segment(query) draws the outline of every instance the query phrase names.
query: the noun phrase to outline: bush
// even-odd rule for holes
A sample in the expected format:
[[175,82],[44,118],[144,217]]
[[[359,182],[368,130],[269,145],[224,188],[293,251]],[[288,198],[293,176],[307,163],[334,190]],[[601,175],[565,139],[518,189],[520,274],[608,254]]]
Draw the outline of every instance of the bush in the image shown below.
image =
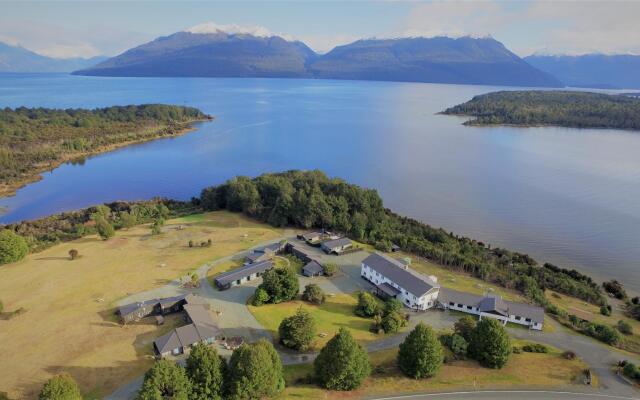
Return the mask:
[[281,359],[271,343],[261,338],[258,342],[250,344],[244,344],[234,351],[229,361],[229,374],[227,382],[228,388],[228,398],[233,399],[259,399],[265,397],[271,397],[282,391],[285,387]]
[[478,322],[477,326],[472,332],[469,344],[469,351],[470,355],[484,366],[498,369],[503,367],[507,362],[512,349],[511,342],[506,330],[499,321],[491,318],[485,318]]
[[409,334],[405,340],[400,344],[398,354],[398,364],[402,372],[409,377],[416,379],[431,377],[436,374],[443,362],[443,351],[442,346],[431,328],[420,322]]
[[605,316],[610,316],[612,310],[610,305],[604,305],[600,307],[600,313]]
[[399,331],[402,327],[406,326],[407,322],[403,315],[397,312],[392,312],[387,314],[383,317],[381,322],[381,326],[385,333],[395,333]]
[[621,320],[617,322],[617,327],[618,331],[626,335],[632,335],[633,333],[633,328],[628,322]]
[[471,340],[471,335],[477,324],[475,319],[469,316],[464,316],[457,321],[454,325],[454,332],[461,336],[468,342]]
[[569,350],[562,352],[562,357],[568,360],[573,360],[577,357],[575,352]]
[[335,390],[353,390],[360,386],[362,382],[371,372],[371,367],[366,350],[359,344],[355,341],[349,331],[344,328],[340,328],[338,332],[324,347],[314,362],[314,370],[315,376],[319,384],[326,389]]
[[390,298],[385,302],[384,307],[384,315],[388,314],[401,311],[403,307],[403,305],[401,301],[395,298]]
[[532,353],[548,353],[548,349],[545,345],[537,343],[530,343],[532,344],[527,344],[523,346],[522,347],[522,351]]
[[515,354],[520,354],[522,353],[522,349],[521,348],[517,346],[513,346],[512,349],[512,353]]
[[18,261],[24,258],[28,254],[29,250],[28,244],[24,238],[13,231],[8,229],[0,230],[0,265]]
[[169,398],[176,400],[189,400],[191,395],[192,387],[191,381],[188,377],[184,368],[172,361],[166,360],[160,360],[153,365],[145,374],[143,383],[135,400],[155,400]]
[[76,382],[69,374],[63,373],[52,378],[47,381],[41,391],[38,397],[39,400],[82,400],[83,398]]
[[622,284],[616,280],[610,280],[612,281],[603,282],[602,286],[606,292],[612,295],[616,298],[620,300],[627,298],[627,294]]
[[326,263],[324,264],[323,265],[323,271],[325,275],[329,277],[333,276],[337,273],[338,269],[338,268],[337,264],[333,263]]
[[303,300],[313,304],[321,304],[325,302],[326,297],[323,291],[318,284],[310,284],[305,287],[302,297]]
[[97,216],[95,220],[97,233],[103,240],[107,240],[115,235],[115,230],[112,224],[105,219],[105,218],[101,216]]
[[316,334],[316,322],[312,315],[307,311],[301,308],[293,316],[283,319],[279,326],[279,332],[280,342],[286,347],[299,351],[306,351],[310,346]]
[[267,271],[263,274],[263,282],[259,287],[266,291],[269,297],[268,302],[277,304],[282,302],[291,300],[296,298],[299,292],[299,283],[298,278],[295,272],[288,268],[274,268]]
[[74,260],[78,258],[79,254],[78,250],[74,249],[70,249],[68,253],[71,260]]
[[370,293],[365,291],[361,291],[358,295],[358,304],[356,305],[355,314],[362,317],[367,318],[373,317],[375,315],[380,313],[381,311],[379,304],[376,298]]
[[269,295],[266,291],[266,290],[261,287],[258,287],[255,291],[253,296],[252,299],[252,305],[255,306],[260,306],[268,302],[269,300]]
[[634,364],[630,362],[627,362],[624,366],[623,371],[622,371],[625,376],[631,379],[637,380],[640,379],[640,368],[639,368]]
[[610,345],[614,345],[620,342],[621,338],[619,332],[607,325],[595,323],[590,323],[585,324],[584,330],[587,334]]
[[468,342],[462,336],[457,334],[453,334],[450,338],[448,345],[449,348],[452,352],[457,358],[463,358],[467,355],[468,347]]

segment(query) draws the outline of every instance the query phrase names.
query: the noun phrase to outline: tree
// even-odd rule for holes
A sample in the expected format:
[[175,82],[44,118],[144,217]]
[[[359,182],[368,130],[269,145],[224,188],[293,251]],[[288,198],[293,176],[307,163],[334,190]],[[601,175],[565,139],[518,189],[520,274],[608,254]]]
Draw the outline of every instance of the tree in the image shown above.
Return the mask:
[[360,386],[362,382],[371,372],[371,367],[366,350],[359,344],[355,341],[349,331],[343,327],[338,332],[323,348],[314,362],[314,370],[315,376],[322,387],[332,390],[353,390]]
[[431,377],[435,375],[439,369],[443,361],[443,348],[432,328],[420,322],[409,334],[405,340],[400,345],[398,355],[398,364],[402,372],[409,377],[416,379]]
[[385,333],[395,333],[399,331],[402,327],[406,326],[407,322],[405,318],[399,313],[394,311],[389,313],[385,314],[381,322],[381,326]]
[[101,216],[97,216],[95,220],[96,225],[96,229],[99,235],[103,240],[107,240],[115,235],[115,231],[111,223],[108,222],[105,218]]
[[333,263],[326,263],[324,264],[323,265],[323,271],[325,275],[329,277],[333,276],[337,273],[338,269],[338,268],[337,264]]
[[402,311],[403,306],[402,302],[399,300],[395,298],[389,298],[389,299],[385,301],[384,308],[384,314],[388,314],[396,312],[400,312],[401,309]]
[[468,348],[468,342],[461,335],[457,334],[453,334],[450,338],[449,343],[449,347],[455,356],[459,358],[463,358],[466,356]]
[[454,325],[454,332],[461,336],[468,342],[471,340],[471,335],[473,331],[476,327],[476,320],[469,316],[464,316],[459,319]]
[[304,293],[303,291],[302,298],[303,300],[314,304],[321,304],[325,302],[326,297],[323,290],[321,289],[319,285],[315,284],[310,284],[305,286]]
[[192,383],[192,393],[189,399],[196,400],[221,400],[223,396],[224,383],[227,370],[226,360],[218,355],[217,351],[202,343],[198,343],[192,349],[186,363],[186,372]]
[[268,302],[269,300],[269,295],[265,289],[261,287],[258,287],[254,293],[253,297],[252,298],[252,305],[255,306],[260,306]]
[[74,249],[70,249],[68,253],[71,260],[76,260],[74,259],[78,258],[79,254],[78,250]]
[[469,344],[469,349],[470,355],[484,366],[499,369],[505,365],[511,352],[511,342],[506,330],[498,320],[491,318],[485,318],[480,321],[472,332]]
[[24,238],[13,231],[8,229],[0,230],[0,265],[18,261],[24,258],[28,254],[29,250],[28,244]]
[[604,305],[600,307],[600,313],[605,316],[610,316],[612,311],[611,306],[607,305]]
[[48,380],[43,387],[38,397],[41,400],[82,400],[82,396],[78,386],[74,379],[68,373],[63,373]]
[[284,379],[282,373],[282,366],[280,358],[272,344],[263,339],[253,344],[244,344],[234,351],[229,362],[228,394],[228,398],[236,400],[245,399],[259,399],[266,396],[272,396],[284,389]]
[[361,291],[358,295],[358,304],[356,305],[355,314],[359,316],[367,318],[372,317],[377,314],[381,312],[380,307],[376,298],[370,293],[365,291]]
[[119,214],[119,217],[122,229],[129,229],[134,226],[135,226],[137,222],[137,218],[136,215],[129,212],[124,211]]
[[308,349],[316,335],[316,322],[312,315],[307,311],[301,308],[299,308],[295,315],[283,319],[279,326],[279,332],[280,342],[287,347],[299,351],[305,351]]
[[192,392],[192,384],[188,377],[184,368],[172,361],[166,360],[159,360],[145,374],[143,383],[137,395],[137,400],[163,400],[167,399],[178,400],[189,400]]
[[617,324],[617,329],[622,333],[626,335],[632,335],[633,333],[633,329],[631,325],[627,322],[623,320],[619,320]]
[[161,233],[162,232],[161,228],[164,224],[165,222],[163,218],[159,217],[154,220],[154,221],[151,226],[151,234],[153,235],[157,235]]
[[284,301],[288,301],[293,299],[299,294],[299,282],[295,272],[291,269],[287,268],[274,268],[263,273],[263,283],[258,287],[265,290],[269,296],[269,302],[274,303],[280,303]]

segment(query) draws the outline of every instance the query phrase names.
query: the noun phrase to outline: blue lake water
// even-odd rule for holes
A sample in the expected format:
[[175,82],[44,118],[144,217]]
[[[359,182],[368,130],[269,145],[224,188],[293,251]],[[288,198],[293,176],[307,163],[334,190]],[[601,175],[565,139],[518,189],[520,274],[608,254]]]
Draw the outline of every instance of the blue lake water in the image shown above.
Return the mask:
[[388,207],[436,226],[497,245],[529,253],[541,261],[549,261],[565,267],[575,267],[603,279],[618,278],[634,291],[640,291],[640,134],[625,131],[503,127],[477,128],[461,126],[464,119],[436,114],[447,107],[467,100],[475,95],[505,88],[430,84],[272,79],[144,78],[101,78],[60,75],[0,75],[0,106],[91,107],[155,102],[194,106],[217,117],[215,121],[198,125],[197,131],[183,136],[140,144],[90,158],[82,165],[67,164],[43,175],[43,179],[18,191],[16,196],[0,200],[0,207],[7,210],[0,218],[3,223],[32,218],[114,200],[144,199],[159,196],[187,199],[198,194],[203,187],[216,184],[236,175],[254,176],[269,171],[318,168],[352,182],[377,189]]

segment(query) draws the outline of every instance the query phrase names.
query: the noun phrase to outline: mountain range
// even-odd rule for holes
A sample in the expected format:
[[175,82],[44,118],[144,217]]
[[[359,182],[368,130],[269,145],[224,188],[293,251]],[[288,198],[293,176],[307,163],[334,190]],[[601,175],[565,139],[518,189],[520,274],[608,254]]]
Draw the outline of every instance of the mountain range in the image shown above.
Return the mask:
[[640,89],[640,56],[634,55],[618,55],[588,54],[579,56],[557,55],[535,55],[527,57],[524,60],[533,66],[555,76],[566,86],[613,89]]
[[324,55],[317,54],[302,42],[287,40],[279,36],[260,36],[247,33],[231,33],[217,31],[200,33],[180,32],[153,40],[89,68],[74,72],[79,75],[110,76],[151,76],[232,77],[281,77],[426,82],[523,86],[538,86],[557,87],[562,85],[556,78],[531,66],[494,39],[465,37],[456,39],[443,37],[362,40],[336,48]]
[[13,72],[32,73],[41,72],[69,72],[90,67],[108,58],[107,57],[77,58],[60,59],[43,56],[19,46],[13,46],[0,42],[0,72]]

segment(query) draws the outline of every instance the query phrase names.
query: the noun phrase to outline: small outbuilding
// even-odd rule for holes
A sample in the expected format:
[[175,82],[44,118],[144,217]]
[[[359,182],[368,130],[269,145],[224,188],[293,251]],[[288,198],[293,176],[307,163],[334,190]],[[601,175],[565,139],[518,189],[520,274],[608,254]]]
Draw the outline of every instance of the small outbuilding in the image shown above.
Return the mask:
[[304,276],[310,277],[319,276],[324,274],[324,269],[322,265],[317,261],[313,260],[304,265],[302,271]]
[[273,264],[271,260],[268,260],[249,264],[243,266],[221,274],[214,279],[216,286],[222,290],[250,281],[259,277],[265,272],[273,268]]
[[329,254],[333,253],[335,254],[339,254],[353,247],[353,243],[350,239],[346,238],[340,238],[338,239],[330,240],[322,243],[321,246],[322,250]]

